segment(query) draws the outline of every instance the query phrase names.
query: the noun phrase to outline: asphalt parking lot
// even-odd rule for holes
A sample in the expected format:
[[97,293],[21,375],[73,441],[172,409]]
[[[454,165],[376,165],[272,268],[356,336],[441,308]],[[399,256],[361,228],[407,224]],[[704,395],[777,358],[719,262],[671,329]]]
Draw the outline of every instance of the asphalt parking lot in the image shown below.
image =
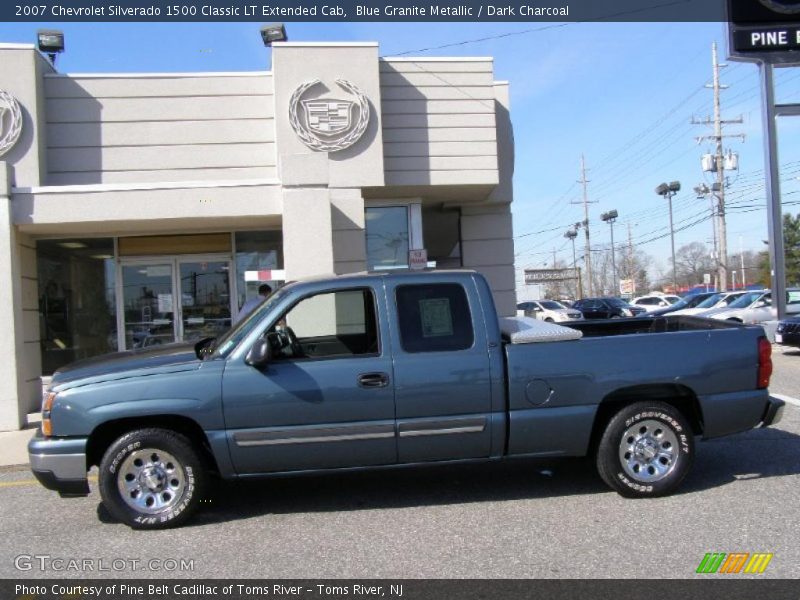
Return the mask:
[[[170,531],[137,532],[110,521],[100,505],[95,483],[88,498],[63,499],[33,483],[27,470],[11,468],[0,473],[0,577],[146,577],[321,578],[325,577],[382,578],[460,577],[675,578],[696,577],[695,570],[706,552],[769,552],[775,555],[762,577],[800,577],[800,501],[800,406],[789,405],[780,425],[699,444],[694,467],[680,494],[664,499],[627,500],[606,489],[589,460],[521,461],[490,465],[449,467],[310,478],[280,479],[265,482],[215,486],[203,509],[188,526]],[[793,397],[800,388],[800,352],[776,353],[772,391]],[[92,568],[85,571],[63,570],[70,559],[91,560]]]

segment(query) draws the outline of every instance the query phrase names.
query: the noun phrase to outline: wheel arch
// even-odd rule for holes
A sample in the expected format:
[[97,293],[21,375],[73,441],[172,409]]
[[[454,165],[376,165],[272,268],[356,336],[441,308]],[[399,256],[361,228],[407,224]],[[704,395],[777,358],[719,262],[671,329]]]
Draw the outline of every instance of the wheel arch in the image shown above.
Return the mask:
[[689,420],[694,435],[702,435],[704,428],[702,410],[697,396],[692,389],[687,386],[678,384],[662,383],[664,384],[646,384],[621,388],[606,395],[601,401],[596,412],[591,433],[589,451],[593,454],[597,448],[607,424],[620,409],[635,403],[645,401],[660,401],[675,407]]
[[93,466],[99,466],[104,454],[110,445],[121,436],[128,432],[145,428],[159,428],[177,432],[184,435],[192,441],[210,469],[215,472],[219,472],[218,466],[207,437],[201,426],[191,418],[178,415],[164,414],[122,418],[105,422],[97,426],[88,437],[86,450],[87,470]]

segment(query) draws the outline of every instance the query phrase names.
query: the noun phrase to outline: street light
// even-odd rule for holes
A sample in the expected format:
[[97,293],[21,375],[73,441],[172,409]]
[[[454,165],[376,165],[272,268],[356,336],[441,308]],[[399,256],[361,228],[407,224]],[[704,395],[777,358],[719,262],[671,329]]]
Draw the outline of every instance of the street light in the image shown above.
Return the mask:
[[674,181],[667,184],[668,183],[663,183],[658,186],[655,191],[658,195],[667,198],[669,206],[669,217],[670,227],[671,245],[673,272],[673,294],[678,292],[675,255],[674,230],[673,225],[672,198],[681,188],[681,185],[679,181]]
[[[577,271],[576,259],[575,240],[578,234],[576,228],[572,228],[574,229],[569,229],[564,233],[564,237],[568,239],[572,242],[573,262],[573,270]],[[578,279],[578,283],[577,296],[582,297],[583,296],[582,289],[582,285],[579,275]]]
[[615,261],[615,253],[613,227],[615,221],[618,217],[618,213],[616,209],[612,210],[601,214],[601,220],[609,223],[611,232],[612,267],[612,285],[613,295],[617,295],[618,286],[617,283],[617,275]]
[[275,42],[279,42],[288,41],[288,37],[286,33],[285,26],[281,23],[272,23],[262,27],[260,31],[262,41],[265,47],[270,47]]

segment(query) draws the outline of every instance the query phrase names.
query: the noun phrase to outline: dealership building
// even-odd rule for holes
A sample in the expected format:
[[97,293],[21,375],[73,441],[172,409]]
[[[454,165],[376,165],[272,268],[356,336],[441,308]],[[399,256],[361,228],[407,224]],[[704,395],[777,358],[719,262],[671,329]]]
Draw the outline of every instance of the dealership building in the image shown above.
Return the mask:
[[316,275],[425,266],[478,269],[489,279],[500,314],[513,314],[515,306],[511,204],[514,147],[506,82],[495,81],[492,58],[384,58],[376,43],[283,43],[273,44],[271,72],[62,74],[32,45],[0,44],[0,299],[0,328],[4,342],[0,351],[0,431],[19,428],[40,404],[42,379],[72,361],[105,353],[213,336],[231,326],[243,304],[257,294],[259,286]]

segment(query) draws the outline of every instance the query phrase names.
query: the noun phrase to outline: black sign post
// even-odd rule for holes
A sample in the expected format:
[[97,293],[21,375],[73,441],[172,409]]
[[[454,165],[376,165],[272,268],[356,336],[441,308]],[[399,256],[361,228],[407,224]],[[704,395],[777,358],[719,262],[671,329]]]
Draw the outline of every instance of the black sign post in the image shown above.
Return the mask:
[[775,104],[774,68],[800,66],[800,0],[727,0],[729,59],[736,61],[756,62],[759,67],[762,98],[762,107],[768,223],[772,297],[779,321],[786,316],[786,277],[780,185],[780,175],[777,144],[777,116],[800,116],[800,104]]

